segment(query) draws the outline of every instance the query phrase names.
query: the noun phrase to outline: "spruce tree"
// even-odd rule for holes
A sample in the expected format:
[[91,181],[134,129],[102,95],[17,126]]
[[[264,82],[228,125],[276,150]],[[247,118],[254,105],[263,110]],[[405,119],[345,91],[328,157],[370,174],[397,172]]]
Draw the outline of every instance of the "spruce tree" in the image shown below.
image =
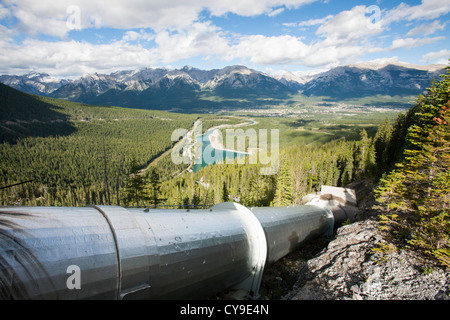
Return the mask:
[[353,152],[351,146],[347,145],[342,145],[343,149],[344,149],[337,163],[338,167],[340,170],[340,175],[338,181],[338,186],[344,186],[352,182],[353,176],[353,171],[354,163]]
[[388,146],[391,138],[392,132],[392,127],[388,118],[384,122],[379,125],[374,141],[375,155],[378,172],[377,172],[379,177],[385,172],[391,169],[388,162]]
[[160,197],[161,187],[161,181],[160,176],[156,168],[151,168],[149,178],[150,195],[149,199],[152,205],[156,208],[159,204],[165,202],[163,201],[167,200]]
[[378,201],[386,207],[388,215],[381,216],[385,227],[410,245],[420,250],[425,254],[436,259],[444,266],[450,267],[450,122],[450,77],[448,73],[437,86],[431,88],[426,96],[419,99],[417,105],[409,111],[406,118],[412,120],[412,124],[408,127],[402,161],[398,163],[395,170],[384,176],[376,192]]
[[229,194],[227,186],[225,181],[224,180],[223,184],[221,200],[224,202],[228,202],[229,200]]
[[123,200],[126,206],[140,206],[146,203],[144,202],[149,199],[145,187],[146,183],[146,179],[143,175],[139,174],[139,167],[134,159],[130,164],[129,175],[129,180],[127,185],[125,189],[125,194]]
[[354,164],[355,175],[359,178],[363,178],[371,166],[371,154],[370,154],[373,149],[371,149],[371,143],[366,130],[364,128],[360,134],[360,140],[357,145],[355,152],[355,166]]
[[284,158],[280,164],[278,176],[276,182],[276,188],[275,197],[273,202],[274,206],[281,207],[288,206],[292,205],[293,201],[293,194],[292,181],[288,165],[287,167],[287,162]]

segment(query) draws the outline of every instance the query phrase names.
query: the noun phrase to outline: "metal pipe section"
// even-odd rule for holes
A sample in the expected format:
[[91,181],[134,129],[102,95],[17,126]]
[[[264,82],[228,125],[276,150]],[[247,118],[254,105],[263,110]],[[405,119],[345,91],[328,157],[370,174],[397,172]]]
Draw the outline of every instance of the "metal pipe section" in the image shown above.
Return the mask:
[[334,218],[330,208],[312,205],[290,208],[248,208],[235,203],[222,203],[208,210],[125,209],[121,207],[101,206],[79,208],[57,207],[0,207],[0,298],[7,299],[205,299],[231,287],[244,289],[255,296],[258,292],[264,265],[279,259],[295,249],[299,244],[312,237],[317,237],[333,228]]
[[324,206],[323,208],[312,205],[306,205],[301,207],[281,208],[274,207],[256,208],[251,209],[263,227],[266,237],[268,252],[267,263],[272,263],[277,261],[296,249],[300,245],[309,239],[323,235],[327,235],[331,237],[334,224],[334,218],[332,212]]

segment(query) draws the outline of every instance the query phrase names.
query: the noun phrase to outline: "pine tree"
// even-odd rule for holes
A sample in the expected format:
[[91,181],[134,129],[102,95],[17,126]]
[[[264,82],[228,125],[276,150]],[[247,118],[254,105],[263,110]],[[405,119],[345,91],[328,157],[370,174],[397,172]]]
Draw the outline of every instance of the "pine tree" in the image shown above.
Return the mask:
[[353,170],[354,164],[353,152],[350,146],[344,145],[343,148],[344,148],[343,152],[338,160],[338,161],[337,165],[340,170],[340,175],[338,181],[338,186],[344,186],[352,182],[353,176]]
[[273,199],[274,194],[273,185],[273,176],[261,175],[259,173],[253,173],[246,186],[241,198],[241,203],[246,206],[255,207],[269,206]]
[[406,137],[408,128],[412,125],[411,119],[408,119],[404,113],[400,113],[397,118],[394,124],[390,138],[387,146],[386,153],[386,167],[383,172],[387,172],[395,167],[395,164],[399,162],[403,159],[403,155],[404,151]]
[[287,162],[284,158],[280,164],[278,176],[276,182],[276,188],[275,197],[273,202],[274,206],[281,207],[288,206],[292,205],[293,201],[293,194],[292,181],[288,165],[287,167]]
[[377,132],[374,139],[374,143],[376,162],[378,170],[378,175],[381,176],[385,172],[389,171],[391,169],[388,162],[388,153],[387,149],[391,138],[392,132],[392,127],[388,118],[385,122],[381,123],[378,128]]
[[370,152],[374,149],[370,149],[371,143],[366,130],[364,128],[360,134],[360,140],[357,145],[355,152],[355,164],[354,166],[355,174],[358,178],[362,178],[366,175],[368,170],[371,166],[371,156]]
[[132,206],[139,206],[146,203],[144,202],[149,199],[145,188],[146,182],[146,178],[141,174],[139,174],[139,167],[134,159],[131,163],[129,171],[129,180],[127,185],[125,189],[125,194],[123,200],[127,206],[131,205]]
[[412,125],[408,128],[404,148],[403,160],[397,164],[397,168],[380,181],[380,186],[377,190],[377,199],[380,203],[385,205],[390,216],[382,216],[386,228],[406,240],[408,244],[435,258],[443,265],[450,267],[450,122],[450,76],[448,73],[436,87],[431,87],[426,97],[419,99],[417,106],[408,112],[407,119],[412,119]]
[[198,184],[194,184],[193,191],[191,207],[194,209],[198,209],[198,208],[201,204],[202,200],[200,195],[200,191],[197,185]]
[[221,199],[224,202],[228,202],[229,200],[229,194],[227,186],[225,181],[224,180],[223,185]]
[[156,208],[159,204],[164,202],[166,199],[161,198],[160,196],[161,188],[161,181],[160,176],[156,168],[152,168],[148,171],[150,171],[149,179],[150,195],[149,199],[151,204]]

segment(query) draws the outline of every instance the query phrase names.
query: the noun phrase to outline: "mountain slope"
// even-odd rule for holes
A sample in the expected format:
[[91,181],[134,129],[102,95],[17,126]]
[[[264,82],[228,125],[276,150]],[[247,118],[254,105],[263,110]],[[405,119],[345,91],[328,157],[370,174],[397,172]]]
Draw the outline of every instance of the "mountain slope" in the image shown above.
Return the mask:
[[5,141],[15,143],[19,138],[29,136],[39,136],[44,137],[54,135],[62,135],[69,134],[75,131],[73,124],[69,121],[69,117],[65,114],[60,112],[58,107],[40,100],[38,97],[27,94],[0,83],[0,143]]

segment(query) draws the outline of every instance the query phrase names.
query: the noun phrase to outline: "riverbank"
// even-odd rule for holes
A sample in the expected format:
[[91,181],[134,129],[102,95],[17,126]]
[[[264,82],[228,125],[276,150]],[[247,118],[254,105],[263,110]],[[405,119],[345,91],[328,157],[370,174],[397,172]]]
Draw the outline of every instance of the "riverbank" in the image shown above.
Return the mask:
[[231,149],[227,149],[220,141],[220,136],[222,136],[222,135],[218,129],[216,129],[208,136],[210,144],[214,149],[227,152],[237,153],[247,155],[249,155],[249,153],[244,151],[240,151]]
[[258,124],[258,122],[250,118],[248,122],[246,122],[234,125],[229,125],[225,124],[213,127],[208,130],[207,133],[213,131],[208,136],[211,146],[215,149],[222,151],[242,154],[246,155],[250,155],[254,153],[261,149],[248,150],[248,152],[244,151],[240,151],[226,148],[220,140],[218,137],[223,136],[220,131],[220,129],[232,128],[236,128]]

